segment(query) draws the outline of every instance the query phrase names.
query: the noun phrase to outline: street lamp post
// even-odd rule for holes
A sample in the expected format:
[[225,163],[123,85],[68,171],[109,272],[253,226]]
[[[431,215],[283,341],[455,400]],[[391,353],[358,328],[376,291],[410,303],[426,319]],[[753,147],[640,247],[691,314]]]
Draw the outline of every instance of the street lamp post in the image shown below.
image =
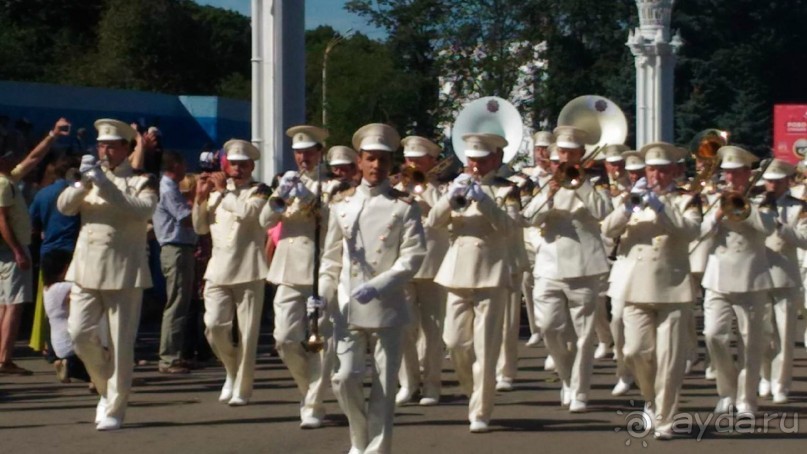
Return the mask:
[[353,29],[351,28],[343,35],[336,34],[327,44],[323,55],[322,74],[322,126],[327,128],[327,63],[329,55],[333,48],[347,36]]

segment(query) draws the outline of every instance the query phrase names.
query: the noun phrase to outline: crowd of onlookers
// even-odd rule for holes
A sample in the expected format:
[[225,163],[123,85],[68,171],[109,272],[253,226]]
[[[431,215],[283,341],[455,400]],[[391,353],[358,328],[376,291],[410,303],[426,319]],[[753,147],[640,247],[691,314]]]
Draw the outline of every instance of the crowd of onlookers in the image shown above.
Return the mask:
[[[12,356],[25,305],[21,303],[35,302],[30,347],[42,353],[54,366],[59,380],[69,383],[72,378],[90,382],[87,372],[73,351],[67,325],[70,285],[63,280],[71,260],[81,225],[79,216],[67,216],[56,210],[56,202],[62,190],[80,180],[79,168],[82,155],[96,153],[86,128],[73,129],[69,121],[63,118],[58,121],[41,142],[36,142],[33,124],[24,119],[13,122],[5,115],[0,115],[0,188],[5,178],[10,182],[12,196],[20,195],[28,208],[31,238],[21,242],[28,243],[33,280],[30,295],[11,302],[3,284],[0,289],[0,375],[27,375],[31,372],[13,363]],[[181,374],[216,361],[204,336],[202,289],[205,267],[211,253],[210,235],[192,235],[183,246],[191,247],[195,272],[190,288],[190,303],[167,316],[173,288],[166,287],[166,267],[160,253],[170,246],[159,241],[162,234],[151,223],[148,236],[149,266],[155,286],[144,294],[144,313],[163,313],[161,338],[159,352],[140,354],[139,363],[144,365],[158,353],[160,357],[158,370],[162,373]],[[188,226],[196,185],[196,174],[187,172],[187,164],[179,153],[162,149],[162,132],[155,126],[147,128],[131,124],[138,132],[131,144],[130,166],[137,172],[154,175],[157,181],[170,175],[176,180],[181,198],[161,200],[161,207],[170,202],[185,207]],[[218,171],[221,165],[221,153],[207,146],[199,158],[198,166],[201,172]],[[31,168],[17,180],[20,162],[28,162]],[[0,237],[0,254],[11,247]],[[6,208],[0,195],[0,214]]]

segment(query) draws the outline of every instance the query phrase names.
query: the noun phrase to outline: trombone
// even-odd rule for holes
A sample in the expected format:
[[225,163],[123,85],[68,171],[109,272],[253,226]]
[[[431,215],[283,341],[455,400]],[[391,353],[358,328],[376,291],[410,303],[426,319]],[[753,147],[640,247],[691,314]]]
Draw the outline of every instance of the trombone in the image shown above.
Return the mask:
[[[575,191],[581,187],[585,178],[585,172],[584,170],[605,147],[600,145],[588,156],[576,165],[571,165],[566,162],[560,163],[550,179],[544,185],[539,188],[539,192],[553,181],[559,183],[562,188]],[[536,211],[540,212],[554,197],[557,192],[551,192],[547,198]]]

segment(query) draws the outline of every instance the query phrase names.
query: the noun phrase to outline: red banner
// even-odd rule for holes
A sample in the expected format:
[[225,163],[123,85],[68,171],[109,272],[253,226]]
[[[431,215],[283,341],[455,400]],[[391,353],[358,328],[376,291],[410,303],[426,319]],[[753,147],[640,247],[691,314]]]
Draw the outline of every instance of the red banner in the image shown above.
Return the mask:
[[778,104],[774,106],[774,143],[775,157],[795,164],[804,159],[807,152],[807,105],[785,104]]

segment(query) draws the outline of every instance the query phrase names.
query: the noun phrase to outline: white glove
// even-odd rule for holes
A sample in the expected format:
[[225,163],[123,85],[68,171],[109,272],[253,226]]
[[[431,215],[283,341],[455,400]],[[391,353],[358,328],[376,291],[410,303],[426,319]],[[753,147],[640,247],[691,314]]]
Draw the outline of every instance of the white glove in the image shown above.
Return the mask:
[[88,154],[82,156],[79,170],[82,174],[94,168],[97,162],[97,160],[95,156]]
[[647,188],[647,181],[645,177],[642,177],[637,181],[631,189],[632,194],[633,193],[642,193],[646,192]]
[[320,314],[324,312],[326,308],[326,301],[323,297],[316,298],[312,296],[308,298],[306,303],[307,315],[312,315],[316,310],[320,310]]
[[365,283],[366,284],[362,284],[358,287],[352,292],[351,297],[357,300],[358,302],[363,304],[368,302],[373,299],[378,297],[379,293],[377,289],[370,285]]
[[664,207],[663,202],[659,198],[657,194],[653,191],[648,191],[645,196],[645,200],[648,206],[658,213],[662,211]]
[[448,191],[452,196],[461,195],[464,193],[468,185],[471,183],[472,177],[471,175],[463,173],[456,177],[449,186],[449,190]]
[[295,171],[287,171],[280,180],[278,188],[278,193],[281,198],[286,199],[291,196],[291,193],[299,179],[299,174]]
[[312,195],[311,191],[300,181],[297,181],[289,193],[289,197],[296,197],[302,199],[304,199]]
[[468,191],[467,197],[471,200],[478,201],[482,199],[485,195],[485,194],[480,185],[474,182],[472,182]]
[[97,185],[108,181],[107,176],[101,168],[94,168],[85,174],[88,179]]

